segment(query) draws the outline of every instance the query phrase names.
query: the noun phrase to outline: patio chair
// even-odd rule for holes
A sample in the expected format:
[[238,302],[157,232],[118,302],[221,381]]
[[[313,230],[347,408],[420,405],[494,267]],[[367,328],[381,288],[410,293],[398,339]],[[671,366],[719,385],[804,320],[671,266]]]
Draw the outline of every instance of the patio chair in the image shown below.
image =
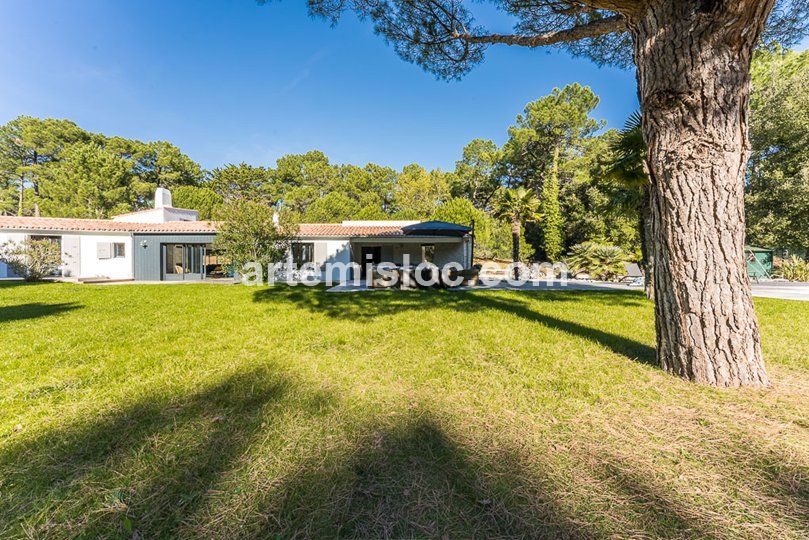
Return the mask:
[[625,262],[624,265],[626,271],[626,275],[620,280],[631,286],[644,286],[644,275],[641,269],[637,263],[629,263]]

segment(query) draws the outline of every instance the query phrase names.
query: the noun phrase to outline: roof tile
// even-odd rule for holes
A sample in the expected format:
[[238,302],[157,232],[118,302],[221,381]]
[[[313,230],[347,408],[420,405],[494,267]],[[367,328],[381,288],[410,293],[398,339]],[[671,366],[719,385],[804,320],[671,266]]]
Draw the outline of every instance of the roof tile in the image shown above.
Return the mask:
[[101,219],[55,218],[7,216],[0,216],[0,229],[13,230],[59,231],[70,232],[159,232],[212,233],[216,232],[216,223],[207,221],[179,221],[160,223],[139,223],[116,221]]
[[[213,233],[217,231],[219,222],[209,221],[175,221],[160,223],[139,223],[101,219],[55,218],[34,217],[0,216],[0,229],[11,230],[25,230],[74,232],[118,232],[141,233]],[[299,235],[303,237],[397,237],[405,235],[400,225],[384,225],[362,226],[320,223],[300,224]]]

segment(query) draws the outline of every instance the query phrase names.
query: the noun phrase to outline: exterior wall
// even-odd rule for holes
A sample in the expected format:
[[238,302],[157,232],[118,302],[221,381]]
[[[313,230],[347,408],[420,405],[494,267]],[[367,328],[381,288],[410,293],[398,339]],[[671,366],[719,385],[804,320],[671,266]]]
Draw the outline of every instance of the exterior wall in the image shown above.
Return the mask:
[[[7,242],[21,242],[27,237],[27,233],[7,232],[0,232],[0,245],[1,245]],[[0,262],[0,279],[5,278],[14,278],[18,277],[4,263]]]
[[[102,234],[86,234],[78,235],[80,246],[80,277],[85,278],[99,277],[113,279],[133,279],[132,269],[133,265],[133,243],[130,233],[112,234]],[[98,247],[99,243],[125,243],[125,257],[102,259],[98,258]]]
[[469,267],[468,246],[468,238],[463,238],[461,242],[453,243],[447,243],[435,244],[435,249],[434,264],[441,267],[451,262],[457,262],[461,264],[463,268]]
[[[349,264],[351,261],[350,241],[346,240],[330,240],[326,241],[320,241],[315,243],[315,263],[319,265],[322,269],[320,278],[324,280],[339,281],[341,276],[338,271],[332,269],[331,275],[327,275],[327,273],[322,265],[326,263],[338,263]],[[318,255],[325,256],[321,259]]]
[[62,259],[63,263],[62,268],[62,275],[65,277],[81,277],[81,235],[75,235],[63,234],[61,238]]
[[176,221],[198,221],[198,212],[194,210],[165,207],[160,207],[148,210],[115,216],[111,220],[118,222],[145,223],[162,223]]
[[361,246],[381,246],[382,261],[397,264],[403,264],[405,255],[409,256],[410,265],[419,265],[422,261],[422,245],[435,245],[434,265],[442,266],[450,262],[457,262],[465,268],[470,266],[469,255],[469,238],[423,237],[404,242],[400,240],[392,241],[388,239],[376,241],[372,239],[354,241],[351,245],[352,256],[354,261],[361,263]]
[[168,234],[164,235],[154,234],[135,234],[133,238],[134,252],[134,280],[155,281],[161,280],[162,274],[162,252],[161,245],[168,243],[209,244],[213,242],[215,234]]
[[[346,239],[334,240],[302,238],[299,242],[304,243],[312,243],[314,248],[313,257],[313,261],[320,269],[319,275],[321,280],[340,281],[340,274],[339,269],[331,269],[331,276],[327,275],[325,265],[328,263],[332,264],[337,263],[349,264],[352,259],[350,242]],[[287,256],[288,262],[292,263],[292,255],[290,250]]]

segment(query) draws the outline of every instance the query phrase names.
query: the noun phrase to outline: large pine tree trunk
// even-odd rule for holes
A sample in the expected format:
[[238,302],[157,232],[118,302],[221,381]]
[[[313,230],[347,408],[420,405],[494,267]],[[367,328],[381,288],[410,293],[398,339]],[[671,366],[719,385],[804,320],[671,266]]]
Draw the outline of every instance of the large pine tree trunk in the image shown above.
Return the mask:
[[644,133],[649,150],[648,161],[652,183],[651,213],[655,240],[651,253],[655,264],[654,279],[658,361],[665,370],[693,381],[719,386],[759,386],[767,384],[756,317],[754,313],[743,248],[745,233],[743,195],[745,165],[748,157],[747,126],[750,60],[757,40],[774,0],[651,0],[643,13],[629,19],[633,36]]

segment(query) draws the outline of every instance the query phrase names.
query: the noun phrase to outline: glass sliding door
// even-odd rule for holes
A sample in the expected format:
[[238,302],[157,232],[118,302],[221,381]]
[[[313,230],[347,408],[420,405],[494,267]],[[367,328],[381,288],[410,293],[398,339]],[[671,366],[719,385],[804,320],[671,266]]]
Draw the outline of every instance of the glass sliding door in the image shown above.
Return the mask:
[[163,280],[182,280],[184,272],[183,257],[183,246],[180,244],[163,244]]
[[162,244],[163,273],[163,280],[200,280],[204,278],[204,270],[203,266],[204,252],[204,245],[200,244]]

